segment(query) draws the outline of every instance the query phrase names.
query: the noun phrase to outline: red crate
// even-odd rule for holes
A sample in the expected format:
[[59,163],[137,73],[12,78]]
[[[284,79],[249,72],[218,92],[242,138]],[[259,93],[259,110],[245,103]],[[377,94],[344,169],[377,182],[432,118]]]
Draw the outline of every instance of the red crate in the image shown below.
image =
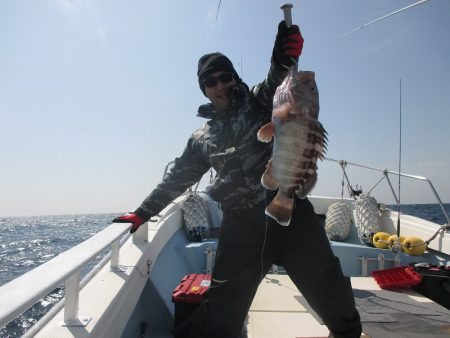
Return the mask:
[[419,284],[422,280],[422,276],[418,273],[410,266],[403,267],[374,271],[373,270],[372,275],[378,284],[382,289],[403,288],[407,288],[411,286]]
[[202,300],[211,283],[211,276],[204,274],[191,274],[183,277],[178,286],[173,290],[172,299],[175,305],[174,328],[172,333],[173,333],[174,338],[183,338],[188,337],[191,325],[196,311],[199,307]]
[[172,301],[175,303],[200,303],[202,299],[204,294],[208,289],[211,283],[211,276],[204,274],[191,274],[186,276],[182,279],[180,283],[174,290],[172,294]]

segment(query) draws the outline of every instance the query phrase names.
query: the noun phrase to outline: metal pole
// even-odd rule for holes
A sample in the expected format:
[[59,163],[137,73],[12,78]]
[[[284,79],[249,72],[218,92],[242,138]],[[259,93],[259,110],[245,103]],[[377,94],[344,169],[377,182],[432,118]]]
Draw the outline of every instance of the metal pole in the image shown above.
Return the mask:
[[78,324],[78,317],[79,295],[79,285],[80,275],[79,271],[77,271],[65,281],[65,300],[64,317],[64,321],[65,325],[69,326]]

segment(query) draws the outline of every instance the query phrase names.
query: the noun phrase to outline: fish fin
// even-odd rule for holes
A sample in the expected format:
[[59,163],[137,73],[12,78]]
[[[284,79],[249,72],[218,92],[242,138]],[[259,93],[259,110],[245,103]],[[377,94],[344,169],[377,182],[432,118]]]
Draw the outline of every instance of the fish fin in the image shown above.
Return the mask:
[[328,137],[327,138],[328,133],[327,132],[321,123],[318,120],[319,127],[321,132],[320,134],[322,138],[322,143],[324,151],[327,149],[327,145]]
[[263,187],[269,190],[274,190],[278,189],[279,184],[273,174],[272,162],[271,158],[268,162],[266,169],[261,178],[261,183]]
[[279,191],[275,197],[267,207],[266,206],[265,214],[270,217],[276,220],[280,225],[287,226],[289,225],[291,219],[294,203],[294,198],[290,197],[285,193]]
[[299,198],[304,199],[307,195],[313,188],[315,185],[317,181],[317,172],[313,173],[308,179],[299,189],[295,191],[295,193]]
[[327,143],[328,139],[327,136],[327,132],[323,126],[320,122],[316,120],[317,121],[311,121],[309,125],[309,129],[310,127],[316,134],[316,150],[318,153],[318,159],[323,160],[325,153],[327,149]]
[[272,139],[274,135],[275,131],[275,126],[273,122],[269,122],[261,127],[257,133],[257,137],[259,141],[267,143],[269,143]]
[[288,102],[286,102],[273,109],[272,115],[282,121],[287,119],[292,108],[291,104]]

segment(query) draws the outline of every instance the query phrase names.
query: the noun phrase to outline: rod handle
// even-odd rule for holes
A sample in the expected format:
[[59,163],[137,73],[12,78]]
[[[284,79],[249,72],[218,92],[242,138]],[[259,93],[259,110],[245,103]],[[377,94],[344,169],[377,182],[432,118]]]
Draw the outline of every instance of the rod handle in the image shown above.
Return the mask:
[[292,17],[291,10],[293,6],[291,3],[284,3],[286,4],[282,4],[280,7],[283,11],[284,16],[284,20],[286,23],[288,29],[292,24]]

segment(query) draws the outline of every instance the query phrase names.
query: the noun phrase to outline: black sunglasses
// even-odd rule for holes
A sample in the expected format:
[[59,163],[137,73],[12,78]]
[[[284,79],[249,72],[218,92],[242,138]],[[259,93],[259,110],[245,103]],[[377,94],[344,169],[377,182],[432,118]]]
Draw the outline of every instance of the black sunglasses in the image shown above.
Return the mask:
[[230,73],[224,73],[216,77],[214,76],[210,76],[203,80],[203,84],[207,87],[210,88],[215,87],[218,83],[219,81],[224,84],[226,84],[232,81],[233,77],[234,76]]

